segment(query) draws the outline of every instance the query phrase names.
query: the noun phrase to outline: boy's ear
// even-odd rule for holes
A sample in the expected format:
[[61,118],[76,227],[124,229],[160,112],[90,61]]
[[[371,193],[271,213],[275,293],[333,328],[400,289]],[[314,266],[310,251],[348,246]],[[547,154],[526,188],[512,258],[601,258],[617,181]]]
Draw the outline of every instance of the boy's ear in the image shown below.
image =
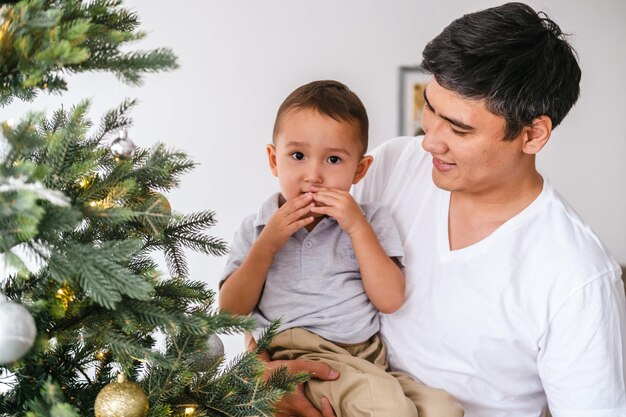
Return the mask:
[[373,162],[373,157],[368,155],[364,155],[359,161],[355,175],[353,179],[353,184],[357,184],[366,174],[369,168]]
[[543,115],[536,118],[532,121],[531,125],[525,128],[525,132],[523,139],[522,149],[524,153],[531,155],[537,154],[545,145],[548,141],[550,137],[552,129],[552,122],[549,116]]
[[276,158],[276,150],[274,145],[272,144],[268,144],[266,148],[270,169],[273,175],[276,177],[278,176],[278,172]]

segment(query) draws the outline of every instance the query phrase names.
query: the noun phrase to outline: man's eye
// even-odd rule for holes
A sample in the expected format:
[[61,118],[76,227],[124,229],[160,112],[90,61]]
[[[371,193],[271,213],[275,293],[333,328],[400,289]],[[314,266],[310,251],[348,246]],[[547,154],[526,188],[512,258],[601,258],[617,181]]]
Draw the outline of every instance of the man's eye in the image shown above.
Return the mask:
[[331,156],[327,158],[327,162],[331,164],[337,164],[341,162],[342,162],[341,158],[337,156]]
[[301,152],[293,152],[291,155],[293,159],[298,160],[303,160],[304,158],[304,154]]
[[461,131],[459,131],[455,129],[451,128],[451,130],[453,134],[458,136],[463,137],[467,134],[467,132]]

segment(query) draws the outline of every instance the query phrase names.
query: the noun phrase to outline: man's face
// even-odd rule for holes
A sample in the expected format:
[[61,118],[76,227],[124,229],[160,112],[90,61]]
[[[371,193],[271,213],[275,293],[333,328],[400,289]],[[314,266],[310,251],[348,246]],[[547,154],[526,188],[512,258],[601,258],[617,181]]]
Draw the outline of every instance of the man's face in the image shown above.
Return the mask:
[[534,171],[534,165],[529,163],[529,158],[522,150],[523,143],[520,137],[504,141],[505,119],[488,111],[483,100],[470,100],[444,88],[433,78],[424,92],[426,103],[423,114],[423,126],[425,137],[422,144],[423,148],[433,156],[433,167],[432,174],[435,185],[445,190],[472,194],[497,196],[504,195],[518,182]]
[[278,177],[282,196],[287,201],[310,191],[312,185],[333,188],[348,191],[359,178],[357,172],[363,160],[357,130],[353,124],[346,121],[339,121],[324,115],[313,109],[298,109],[290,111],[283,116],[274,145],[268,145],[268,155],[271,169],[274,176]]

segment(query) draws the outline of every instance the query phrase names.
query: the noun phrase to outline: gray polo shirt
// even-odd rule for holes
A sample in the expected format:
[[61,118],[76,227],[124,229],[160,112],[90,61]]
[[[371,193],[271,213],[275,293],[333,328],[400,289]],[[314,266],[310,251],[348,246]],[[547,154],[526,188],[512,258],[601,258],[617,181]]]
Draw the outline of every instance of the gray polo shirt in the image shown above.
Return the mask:
[[[273,320],[280,318],[281,324],[280,331],[295,327],[303,327],[329,340],[341,343],[356,343],[363,342],[379,331],[378,312],[370,302],[363,288],[358,265],[349,236],[342,230],[334,218],[326,217],[310,232],[303,228],[290,237],[285,246],[274,258],[267,276],[261,298],[252,315],[257,321],[256,335]],[[240,266],[254,242],[267,222],[278,208],[278,193],[264,203],[258,213],[245,218],[235,235],[232,243],[228,261],[220,281],[221,283]],[[401,262],[404,254],[400,237],[389,212],[380,205],[369,203],[360,205],[388,256],[398,258]]]

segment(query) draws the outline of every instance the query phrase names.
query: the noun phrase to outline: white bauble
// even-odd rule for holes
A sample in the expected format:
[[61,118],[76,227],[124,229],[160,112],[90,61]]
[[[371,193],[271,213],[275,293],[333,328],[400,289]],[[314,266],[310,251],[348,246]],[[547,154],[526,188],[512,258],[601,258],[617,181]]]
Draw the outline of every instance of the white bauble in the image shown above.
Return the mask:
[[5,364],[13,362],[22,357],[32,346],[35,340],[37,333],[34,319],[28,310],[20,304],[8,301],[3,302],[0,296],[0,364]]

